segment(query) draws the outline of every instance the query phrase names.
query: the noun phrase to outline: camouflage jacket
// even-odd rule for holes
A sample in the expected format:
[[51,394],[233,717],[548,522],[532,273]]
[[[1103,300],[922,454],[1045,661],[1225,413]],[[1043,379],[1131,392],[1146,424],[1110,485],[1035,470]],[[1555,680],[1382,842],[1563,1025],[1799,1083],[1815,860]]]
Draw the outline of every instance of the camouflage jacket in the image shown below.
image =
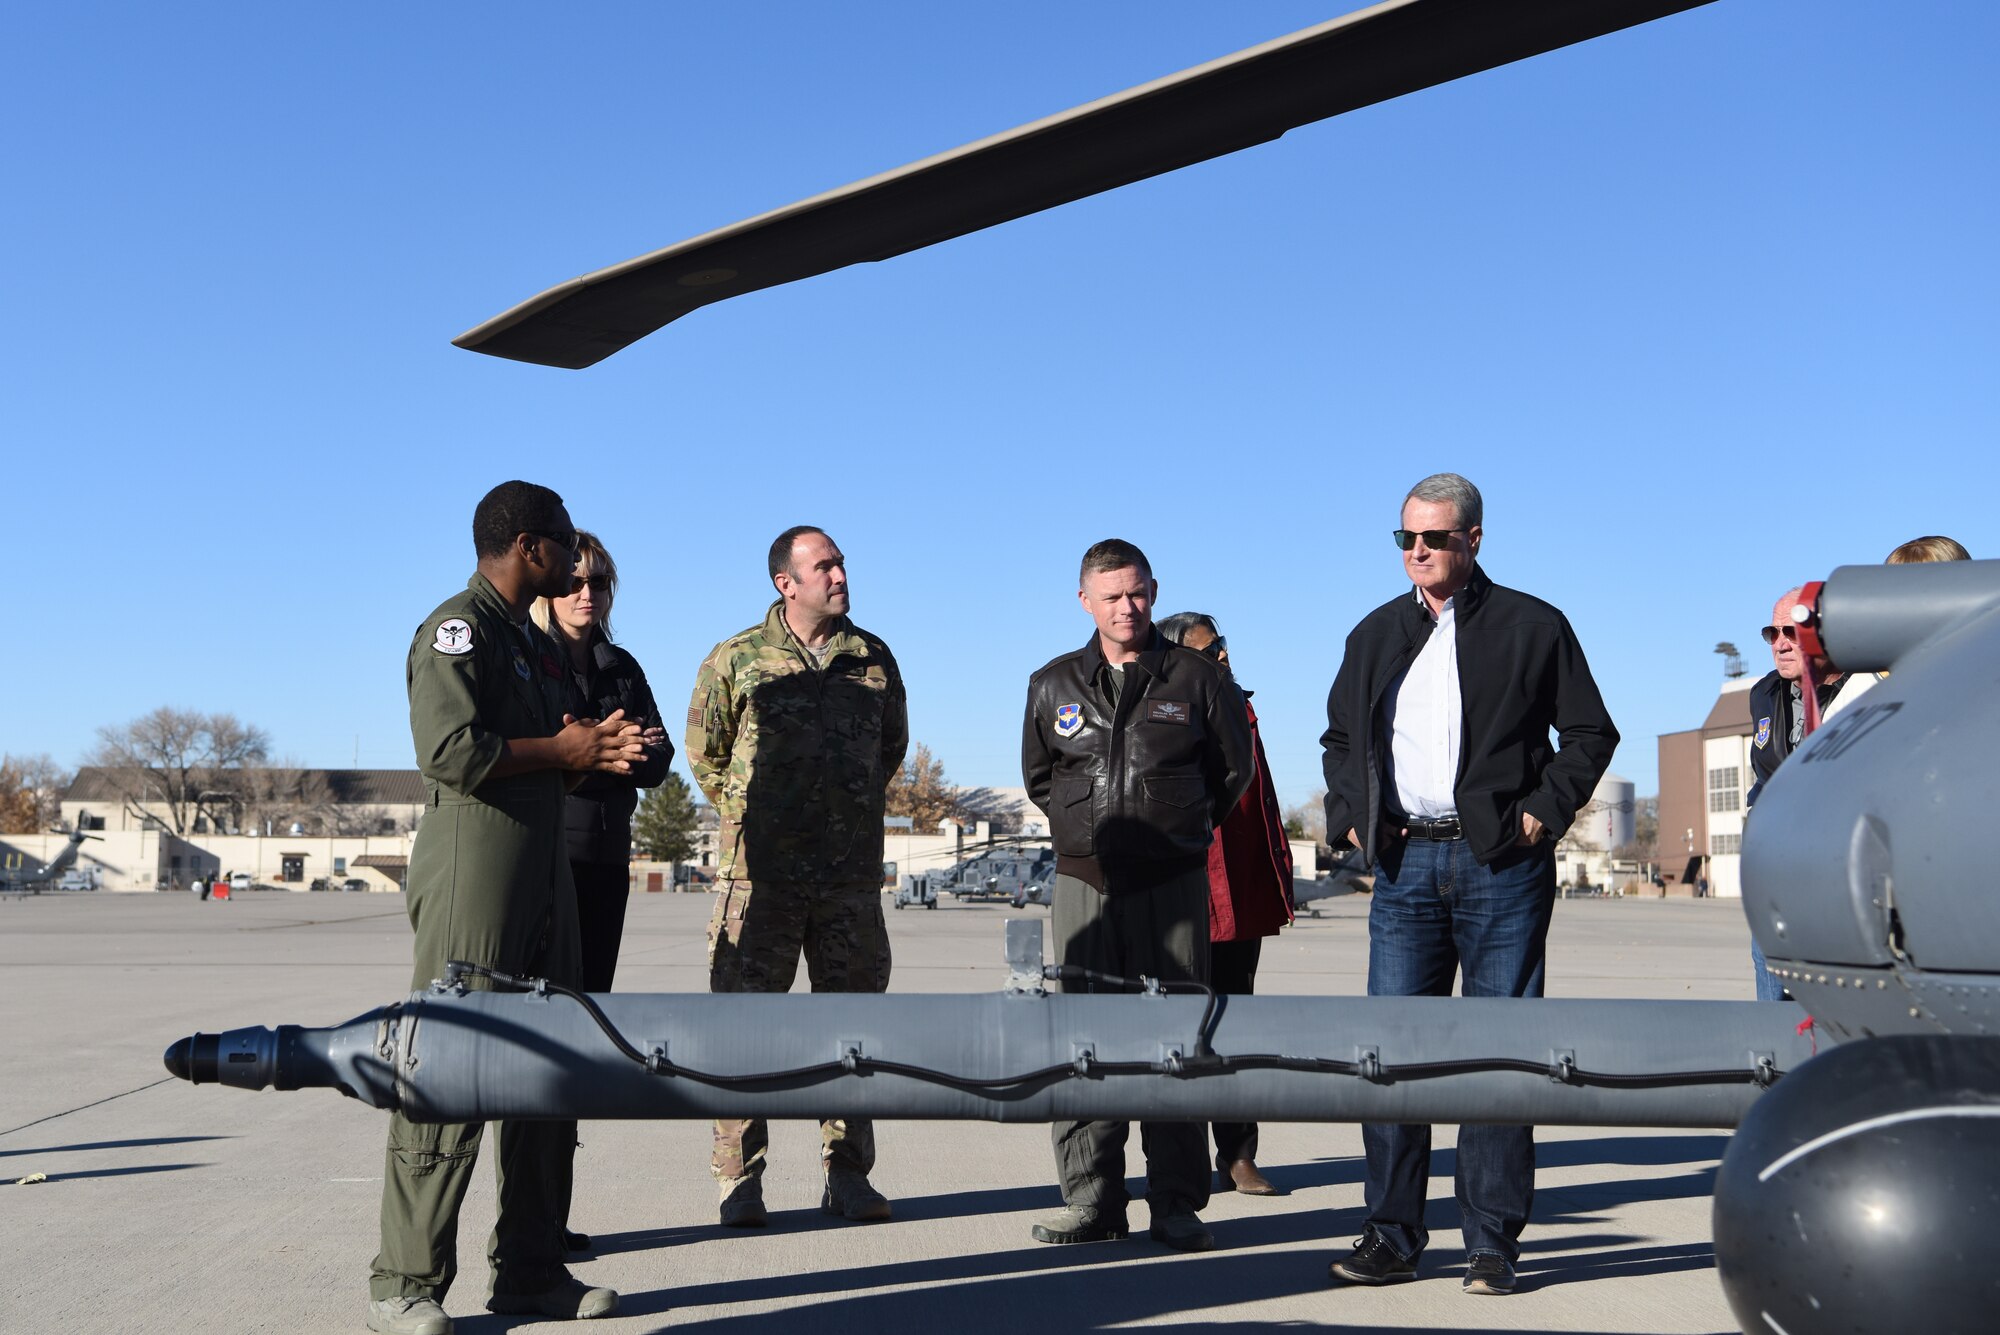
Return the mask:
[[842,618],[823,669],[787,626],[781,602],[773,604],[762,623],[719,643],[700,667],[688,712],[684,754],[697,782],[719,815],[719,878],[800,882],[878,882],[881,875],[885,787],[905,756],[908,740],[905,692],[896,662],[884,642]]

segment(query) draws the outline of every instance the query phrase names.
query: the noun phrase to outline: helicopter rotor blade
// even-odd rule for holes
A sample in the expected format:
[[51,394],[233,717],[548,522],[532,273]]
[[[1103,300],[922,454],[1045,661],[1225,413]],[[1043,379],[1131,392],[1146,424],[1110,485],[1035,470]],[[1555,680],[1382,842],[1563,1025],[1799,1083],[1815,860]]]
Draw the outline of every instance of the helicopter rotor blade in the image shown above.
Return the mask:
[[1708,0],[1390,0],[571,280],[530,298],[452,340],[460,348],[543,365],[581,370],[702,306],[858,263],[878,261],[1272,140],[1296,127],[1712,2]]

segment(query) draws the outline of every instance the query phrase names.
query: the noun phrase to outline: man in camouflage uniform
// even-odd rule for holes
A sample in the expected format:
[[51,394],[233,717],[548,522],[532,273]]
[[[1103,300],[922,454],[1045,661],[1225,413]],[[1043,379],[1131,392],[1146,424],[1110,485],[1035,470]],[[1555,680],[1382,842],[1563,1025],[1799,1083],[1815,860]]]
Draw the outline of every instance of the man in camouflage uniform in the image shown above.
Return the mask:
[[[478,504],[472,527],[479,567],[465,589],[435,608],[418,629],[406,661],[411,730],[428,800],[411,855],[407,910],[416,934],[412,990],[426,987],[452,958],[570,983],[579,969],[576,905],[562,829],[567,778],[585,771],[625,773],[642,753],[638,727],[615,714],[602,722],[565,717],[563,671],[554,646],[527,619],[534,597],[568,594],[575,562],[574,528],[559,495],[517,480],[499,485]],[[440,1305],[455,1278],[457,1219],[482,1139],[482,1123],[417,1125],[399,1113],[391,1117],[381,1210],[381,1249],[373,1262],[368,1327],[386,1335],[450,1335],[453,1324]],[[564,1267],[559,1207],[568,1197],[575,1142],[574,1122],[504,1122],[498,1132],[498,1218],[488,1246],[494,1312],[566,1319],[605,1316],[617,1310],[617,1294],[576,1281]]]
[[[718,894],[709,936],[711,992],[787,992],[803,952],[814,992],[882,992],[889,982],[890,952],[881,904],[884,792],[908,745],[905,693],[896,663],[884,641],[850,623],[844,556],[822,529],[799,526],[780,535],[770,548],[768,570],[780,596],[760,623],[718,644],[699,670],[690,705],[684,753],[696,780],[720,816]],[[891,1206],[866,1180],[875,1160],[872,1123],[858,1118],[822,1122],[823,1211],[858,1222],[886,1220]],[[767,1222],[761,1191],[769,1134],[763,1120],[716,1121],[711,1169],[721,1188],[720,1223],[755,1228]]]

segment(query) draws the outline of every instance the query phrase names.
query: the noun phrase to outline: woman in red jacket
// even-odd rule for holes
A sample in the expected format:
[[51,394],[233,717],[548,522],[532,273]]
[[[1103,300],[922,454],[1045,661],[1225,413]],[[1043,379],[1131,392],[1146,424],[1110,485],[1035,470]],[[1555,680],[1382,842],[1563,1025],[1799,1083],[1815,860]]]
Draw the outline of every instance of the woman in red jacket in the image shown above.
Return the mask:
[[[1250,719],[1255,765],[1251,786],[1215,833],[1208,854],[1210,890],[1210,982],[1219,994],[1252,995],[1262,941],[1293,921],[1293,861],[1248,690],[1243,691]],[[1217,1189],[1262,1196],[1282,1194],[1256,1167],[1258,1124],[1216,1122],[1212,1128],[1216,1149]],[[1210,615],[1183,611],[1155,623],[1164,638],[1229,665],[1227,643]]]

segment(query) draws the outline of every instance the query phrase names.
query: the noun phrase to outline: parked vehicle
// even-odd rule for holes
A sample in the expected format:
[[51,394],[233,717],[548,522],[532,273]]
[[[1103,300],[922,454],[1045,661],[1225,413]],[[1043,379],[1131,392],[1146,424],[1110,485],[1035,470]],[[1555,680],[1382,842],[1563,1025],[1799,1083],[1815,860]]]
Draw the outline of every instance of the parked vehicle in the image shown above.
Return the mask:
[[100,887],[96,868],[73,868],[61,874],[54,887],[59,891],[95,891]]
[[899,911],[910,904],[933,910],[937,908],[937,892],[928,876],[907,876],[896,892],[894,907]]

